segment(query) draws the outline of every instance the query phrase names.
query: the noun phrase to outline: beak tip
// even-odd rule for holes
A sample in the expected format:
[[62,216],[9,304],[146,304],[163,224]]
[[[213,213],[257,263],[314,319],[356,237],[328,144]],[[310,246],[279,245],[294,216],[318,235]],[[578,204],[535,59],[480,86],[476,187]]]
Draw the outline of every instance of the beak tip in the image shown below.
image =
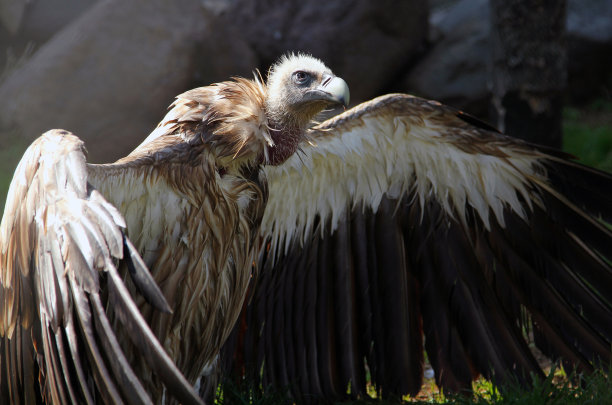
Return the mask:
[[348,106],[350,102],[350,93],[348,85],[342,78],[338,77],[334,79],[337,80],[336,85],[335,83],[337,93],[340,94],[338,98],[344,107],[348,107]]
[[349,88],[346,82],[342,78],[338,77],[333,77],[325,86],[325,91],[332,97],[333,101],[337,102],[345,107],[347,107],[350,101],[350,93]]

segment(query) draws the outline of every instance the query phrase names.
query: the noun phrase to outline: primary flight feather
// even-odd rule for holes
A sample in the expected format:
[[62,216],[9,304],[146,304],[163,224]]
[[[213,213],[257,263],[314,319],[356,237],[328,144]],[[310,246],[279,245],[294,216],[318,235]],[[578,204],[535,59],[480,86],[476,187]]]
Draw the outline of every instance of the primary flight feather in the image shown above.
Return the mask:
[[[31,146],[15,173],[0,230],[1,312],[0,398],[17,402],[164,402],[173,397],[184,404],[201,401],[192,385],[209,386],[220,361],[227,368],[233,353],[245,361],[239,368],[306,401],[365,396],[365,367],[372,371],[372,381],[386,395],[414,393],[421,387],[424,348],[436,372],[437,382],[447,390],[463,390],[478,373],[504,381],[514,376],[525,382],[529,371],[540,372],[522,329],[529,330],[540,350],[585,370],[610,359],[612,272],[609,265],[612,236],[604,221],[611,221],[611,176],[576,164],[563,154],[502,136],[469,117],[440,104],[405,95],[389,95],[372,100],[312,128],[312,119],[331,104],[348,104],[348,87],[321,62],[311,57],[290,54],[271,67],[267,81],[236,79],[180,94],[159,126],[128,156],[110,165],[86,165],[83,143],[67,132],[49,131]],[[254,290],[239,327],[218,357],[242,310],[248,287]]]

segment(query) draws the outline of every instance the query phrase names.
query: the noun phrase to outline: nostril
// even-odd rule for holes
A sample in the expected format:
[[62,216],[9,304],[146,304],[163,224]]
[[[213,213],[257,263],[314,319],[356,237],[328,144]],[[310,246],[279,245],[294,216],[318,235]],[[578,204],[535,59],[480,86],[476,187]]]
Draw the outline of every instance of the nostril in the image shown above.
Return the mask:
[[332,79],[332,76],[324,76],[322,84],[322,86],[326,86]]

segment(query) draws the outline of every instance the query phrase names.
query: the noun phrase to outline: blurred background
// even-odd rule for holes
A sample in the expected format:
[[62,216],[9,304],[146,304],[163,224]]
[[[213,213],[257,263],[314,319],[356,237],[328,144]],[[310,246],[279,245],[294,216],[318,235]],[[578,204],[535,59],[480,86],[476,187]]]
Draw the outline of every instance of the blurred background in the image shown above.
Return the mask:
[[0,0],[0,209],[14,168],[28,144],[43,132],[54,127],[72,131],[86,142],[90,162],[110,162],[129,153],[156,125],[177,93],[235,76],[251,77],[255,67],[263,73],[278,56],[287,51],[304,51],[321,59],[338,75],[346,79],[351,89],[352,105],[389,92],[405,92],[438,100],[469,112],[511,134],[559,147],[577,155],[586,163],[612,171],[612,0],[382,0],[332,0],[307,2],[299,0]]

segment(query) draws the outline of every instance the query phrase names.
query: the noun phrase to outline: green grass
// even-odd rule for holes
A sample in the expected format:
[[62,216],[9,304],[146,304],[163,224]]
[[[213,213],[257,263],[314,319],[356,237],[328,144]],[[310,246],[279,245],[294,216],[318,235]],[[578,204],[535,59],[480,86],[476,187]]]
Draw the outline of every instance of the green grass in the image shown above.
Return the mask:
[[563,146],[564,150],[578,157],[581,163],[598,168],[612,173],[612,101],[599,101],[592,104],[586,108],[580,109],[569,107],[564,110],[564,116],[563,129],[564,133]]
[[278,405],[290,403],[290,394],[286,391],[272,391],[264,393],[254,384],[249,382],[243,381],[239,384],[233,381],[228,381],[219,385],[213,405]]
[[565,376],[562,371],[550,374],[544,381],[536,380],[530,389],[523,388],[515,385],[498,389],[489,383],[476,393],[473,398],[459,397],[451,398],[448,404],[464,405],[471,404],[483,405],[488,404],[511,405],[538,405],[549,404],[562,405],[597,404],[612,404],[612,392],[608,374],[598,370],[593,374],[580,380],[576,378]]
[[[365,399],[354,401],[336,403],[336,405],[397,405],[401,403],[418,404],[475,405],[554,405],[612,404],[612,388],[609,374],[600,370],[596,371],[591,375],[580,379],[573,376],[567,377],[563,371],[558,369],[543,380],[534,379],[532,388],[526,388],[515,385],[497,387],[489,381],[481,379],[473,383],[473,396],[459,395],[443,395],[437,389],[428,396],[420,395],[418,399],[404,398],[403,402],[374,399]],[[250,384],[240,387],[233,383],[228,383],[220,390],[214,405],[273,405],[290,404],[287,394],[278,392],[268,395],[264,395]]]

